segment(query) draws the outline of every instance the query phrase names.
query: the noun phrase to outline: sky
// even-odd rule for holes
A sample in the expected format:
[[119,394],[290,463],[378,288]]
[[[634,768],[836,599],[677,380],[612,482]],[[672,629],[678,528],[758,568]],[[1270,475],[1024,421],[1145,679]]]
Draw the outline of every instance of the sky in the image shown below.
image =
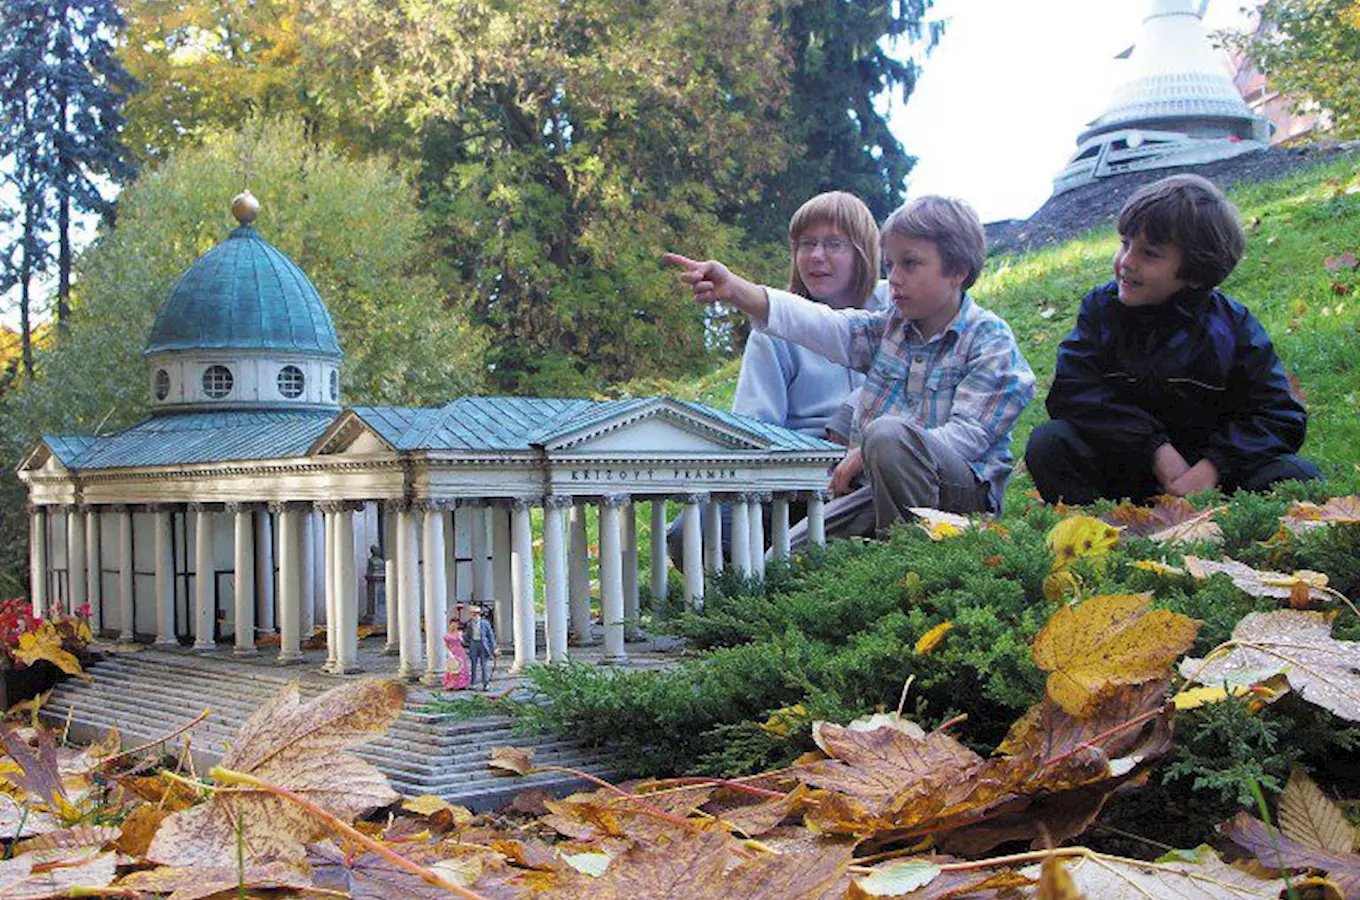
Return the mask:
[[[984,221],[1028,217],[1049,197],[1053,178],[1076,149],[1075,140],[1087,122],[1099,115],[1122,76],[1124,62],[1113,58],[1135,41],[1150,0],[936,0],[930,16],[947,20],[945,36],[923,65],[923,73],[907,105],[897,99],[890,121],[893,132],[918,162],[909,177],[909,196],[938,193],[961,197],[972,204]],[[1211,0],[1204,18],[1208,31],[1244,27],[1248,19],[1239,9],[1247,0]]]

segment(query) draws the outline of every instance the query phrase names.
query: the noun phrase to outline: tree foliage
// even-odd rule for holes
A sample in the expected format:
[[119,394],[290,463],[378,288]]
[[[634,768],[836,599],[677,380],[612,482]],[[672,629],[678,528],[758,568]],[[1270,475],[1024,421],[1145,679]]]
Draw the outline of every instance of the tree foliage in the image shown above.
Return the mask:
[[1260,8],[1261,26],[1255,34],[1240,36],[1232,41],[1238,49],[1246,51],[1253,63],[1265,73],[1274,88],[1297,99],[1301,105],[1315,104],[1329,114],[1338,139],[1353,139],[1360,135],[1360,4],[1352,0],[1268,0]]
[[193,139],[203,127],[257,110],[292,110],[354,152],[390,151],[418,168],[422,202],[438,240],[441,282],[499,335],[489,359],[498,389],[528,393],[590,393],[604,381],[694,373],[710,362],[715,333],[675,289],[655,257],[666,246],[722,256],[776,282],[784,273],[783,229],[790,209],[817,190],[840,186],[863,192],[881,213],[900,197],[908,161],[873,102],[876,94],[895,85],[910,90],[913,70],[884,53],[878,41],[917,29],[926,4],[775,0],[519,2],[272,0],[246,6],[222,0],[167,4],[162,0],[130,0],[128,64],[149,86],[133,108],[131,129],[147,154]]

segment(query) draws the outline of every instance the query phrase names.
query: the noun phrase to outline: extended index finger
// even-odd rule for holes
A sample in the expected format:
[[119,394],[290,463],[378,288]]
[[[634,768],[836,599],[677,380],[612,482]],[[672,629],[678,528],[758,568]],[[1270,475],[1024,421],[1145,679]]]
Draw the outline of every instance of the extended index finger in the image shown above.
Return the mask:
[[662,254],[662,259],[667,264],[687,269],[692,270],[702,267],[703,263],[676,253],[668,252]]

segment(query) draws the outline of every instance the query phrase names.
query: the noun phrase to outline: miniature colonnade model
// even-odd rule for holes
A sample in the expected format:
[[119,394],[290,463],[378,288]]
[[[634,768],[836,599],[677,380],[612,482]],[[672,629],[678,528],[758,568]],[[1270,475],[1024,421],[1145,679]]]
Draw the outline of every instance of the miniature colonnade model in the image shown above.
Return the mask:
[[824,486],[842,447],[697,403],[661,398],[602,401],[467,396],[435,408],[340,407],[339,376],[343,356],[329,313],[303,272],[250,226],[259,206],[247,192],[232,204],[240,226],[183,274],[158,316],[144,351],[152,366],[153,412],[148,419],[112,436],[45,436],[18,467],[30,493],[32,609],[90,609],[93,627],[122,637],[215,650],[220,636],[231,634],[236,654],[257,654],[256,632],[278,633],[280,664],[303,662],[303,644],[319,621],[327,625],[327,672],[358,671],[357,634],[371,546],[382,547],[388,651],[398,656],[398,676],[437,681],[445,669],[444,635],[450,598],[494,607],[499,641],[514,650],[514,669],[538,659],[535,552],[541,547],[547,661],[565,661],[570,643],[590,640],[586,510],[597,507],[599,587],[606,663],[626,663],[625,639],[637,623],[640,597],[636,506],[650,502],[652,595],[666,595],[666,500],[684,503],[684,600],[700,606],[706,573],[723,569],[721,515],[698,515],[705,504],[733,503],[730,563],[745,575],[764,573],[764,508],[769,506],[774,557],[789,552],[789,500],[807,499],[810,540],[823,543]]
[[[723,570],[721,515],[698,516],[701,507],[721,501],[734,504],[731,564],[746,575],[764,573],[764,507],[770,507],[774,557],[789,554],[789,499],[808,497],[811,540],[823,542],[821,482],[839,450],[812,439],[694,404],[662,398],[603,402],[506,398],[465,398],[438,409],[351,409],[343,411],[299,458],[146,468],[86,468],[95,451],[70,456],[71,439],[49,438],[29,456],[21,472],[31,493],[32,604],[36,615],[53,605],[72,612],[88,603],[94,626],[128,641],[144,635],[163,645],[191,638],[196,649],[217,650],[218,634],[231,634],[236,654],[256,654],[256,631],[279,632],[279,663],[302,662],[301,642],[317,624],[327,624],[327,671],[357,672],[357,626],[369,546],[385,546],[387,639],[402,676],[438,680],[445,668],[444,629],[451,599],[494,606],[500,641],[514,649],[514,668],[537,659],[535,545],[541,545],[547,662],[564,661],[570,645],[590,640],[586,510],[597,507],[599,592],[607,663],[626,662],[625,640],[640,612],[637,505],[649,502],[652,534],[665,535],[667,499],[684,502],[684,600],[701,606],[706,574]],[[528,421],[535,412],[566,422],[559,451],[408,452],[387,443],[432,418],[490,421]],[[651,593],[662,598],[667,592],[665,541],[651,545]],[[780,433],[792,446],[773,446],[754,430]],[[641,447],[671,444],[672,450],[619,452],[617,444]],[[95,443],[124,441],[137,427]],[[542,509],[537,542],[532,510]]]

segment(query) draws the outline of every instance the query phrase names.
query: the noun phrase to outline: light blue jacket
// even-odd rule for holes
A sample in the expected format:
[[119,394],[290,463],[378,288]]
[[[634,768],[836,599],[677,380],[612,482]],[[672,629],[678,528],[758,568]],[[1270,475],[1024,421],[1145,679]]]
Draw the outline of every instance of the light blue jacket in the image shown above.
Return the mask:
[[[813,437],[824,438],[827,423],[835,417],[842,404],[864,382],[864,375],[828,360],[819,353],[762,332],[752,331],[747,341],[732,406],[733,412],[792,429]],[[886,283],[881,281],[866,303],[865,310],[876,311],[888,309],[891,303]]]

